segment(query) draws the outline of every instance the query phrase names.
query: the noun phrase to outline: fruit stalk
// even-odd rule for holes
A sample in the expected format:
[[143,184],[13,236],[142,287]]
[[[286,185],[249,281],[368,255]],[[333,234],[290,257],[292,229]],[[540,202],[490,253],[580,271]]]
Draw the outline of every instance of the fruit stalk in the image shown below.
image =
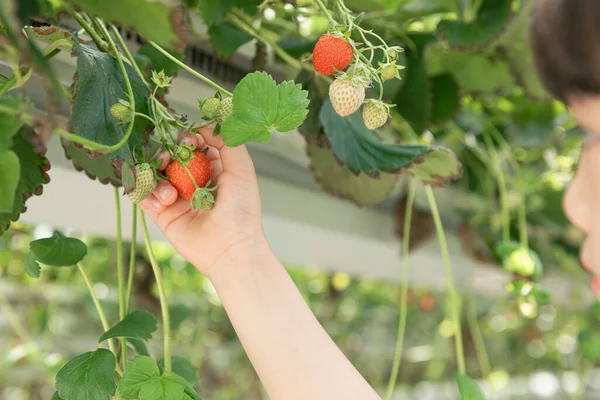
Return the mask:
[[154,255],[146,224],[145,216],[142,210],[139,209],[141,223],[146,249],[156,281],[161,309],[163,324],[164,357],[165,364],[164,362],[165,371],[171,371],[171,350],[170,346],[171,340],[171,334],[169,310],[161,272],[157,261]]
[[174,57],[153,41],[147,42],[151,45],[165,56],[175,63],[180,67],[217,90],[231,97],[233,94],[212,81],[188,66],[184,63]]
[[464,356],[460,318],[461,313],[458,295],[455,288],[450,259],[445,235],[439,212],[431,185],[426,185],[425,189],[431,211],[434,221],[442,255],[446,269],[449,295],[450,295],[451,307],[455,331],[455,342],[456,354],[459,372],[462,374],[466,374],[465,360]]
[[415,183],[411,180],[408,191],[403,231],[402,254],[402,269],[400,303],[400,311],[396,344],[395,354],[393,362],[392,371],[388,383],[385,400],[391,399],[396,382],[402,356],[403,344],[406,326],[408,303],[408,263],[410,247],[410,237],[413,207],[415,195]]
[[322,1],[323,0],[315,0],[315,2],[321,10],[321,11],[325,16],[328,20],[331,26],[333,27],[337,25],[337,23],[327,8]]
[[[116,240],[117,274],[119,298],[119,314],[120,320],[124,320],[126,313],[125,315],[126,298],[124,277],[123,260],[122,224],[120,197],[118,188],[114,188],[116,215]],[[122,361],[123,361],[123,368],[126,368],[127,362],[127,353],[126,338],[121,338],[120,341]]]
[[472,335],[476,354],[480,368],[481,373],[484,378],[488,377],[491,372],[491,367],[484,339],[477,318],[475,297],[473,294],[468,302],[467,311],[467,323],[471,332],[471,337]]
[[496,177],[498,184],[500,197],[502,221],[502,227],[503,231],[502,233],[503,241],[506,242],[510,241],[510,214],[507,197],[507,187],[505,177],[500,165],[500,161],[494,145],[488,133],[484,129],[482,136],[491,158],[491,165],[493,173]]
[[129,311],[132,289],[133,280],[135,275],[136,258],[137,232],[137,205],[133,204],[132,228],[131,237],[130,255],[128,275],[126,295],[125,310],[126,315]]
[[[86,285],[95,305],[102,324],[103,328],[105,332],[109,330],[110,326],[107,319],[102,306],[99,300],[96,295],[90,280],[80,262],[79,264],[78,262],[77,267]],[[108,345],[110,350],[116,356],[116,352],[114,343],[113,339],[108,339]],[[118,365],[116,367],[117,372],[122,376],[123,374]]]

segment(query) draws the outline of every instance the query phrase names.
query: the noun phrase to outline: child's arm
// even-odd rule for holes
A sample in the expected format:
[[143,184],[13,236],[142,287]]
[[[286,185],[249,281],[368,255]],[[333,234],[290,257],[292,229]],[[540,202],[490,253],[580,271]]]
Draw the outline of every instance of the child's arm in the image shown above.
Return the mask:
[[188,203],[178,198],[175,189],[167,182],[161,182],[154,194],[142,202],[141,207],[159,226],[167,238],[182,255],[210,279],[218,292],[235,329],[250,359],[269,395],[273,400],[340,399],[374,400],[380,398],[338,348],[321,326],[306,304],[293,282],[266,242],[262,229],[259,194],[253,165],[245,147],[227,148],[219,137],[212,137],[210,130],[204,130],[201,137],[188,135],[184,140],[199,147],[205,146],[204,141],[212,147],[208,154],[213,164],[214,178],[220,183],[215,207],[209,212],[190,211]]

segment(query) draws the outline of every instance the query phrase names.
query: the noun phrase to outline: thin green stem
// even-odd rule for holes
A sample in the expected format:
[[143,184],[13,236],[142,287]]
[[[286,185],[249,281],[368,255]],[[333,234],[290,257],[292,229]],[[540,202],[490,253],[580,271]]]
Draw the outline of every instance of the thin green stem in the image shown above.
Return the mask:
[[452,268],[449,256],[447,244],[441,219],[433,191],[429,184],[425,188],[429,204],[434,221],[442,255],[446,269],[447,281],[451,304],[451,309],[455,327],[455,338],[456,354],[459,372],[462,374],[466,373],[465,361],[463,347],[461,325],[461,313],[458,295],[455,288],[452,272]]
[[157,126],[157,124],[155,120],[149,116],[145,114],[137,112],[134,113],[134,114],[139,117],[145,118],[146,119],[150,122],[155,126]]
[[149,41],[150,46],[151,45],[168,58],[175,63],[181,68],[187,71],[196,77],[222,93],[227,95],[231,97],[233,94],[212,81],[188,66],[173,56],[153,41]]
[[475,298],[473,294],[468,301],[467,310],[467,323],[472,336],[476,354],[482,375],[485,378],[489,376],[491,372],[491,367],[484,340],[477,317]]
[[[2,97],[6,92],[11,90],[17,81],[18,79],[16,74],[14,74],[5,82],[0,87],[0,97]],[[49,44],[43,51],[44,56],[46,60],[50,60],[61,51],[55,48],[51,48],[52,44]],[[26,77],[21,79],[20,85],[23,85],[29,78],[33,74],[33,69],[30,67],[25,73]],[[64,89],[63,85],[59,83],[62,89]]]
[[16,75],[13,74],[5,83],[0,86],[0,97],[2,97],[15,83],[17,79],[16,80]]
[[133,204],[132,228],[129,265],[127,284],[126,296],[125,307],[125,315],[129,312],[133,282],[135,274],[137,239],[136,241],[137,233],[137,205]]
[[75,11],[71,11],[71,14],[73,17],[79,24],[90,36],[95,43],[98,48],[99,49],[104,52],[109,53],[109,50],[103,42],[103,41],[92,26],[84,19],[82,15]]
[[117,28],[112,24],[109,25],[113,33],[116,38],[120,48],[124,52],[132,67],[136,72],[142,81],[145,82],[145,79],[135,60],[132,55],[124,41]]
[[500,165],[500,160],[492,140],[487,131],[484,131],[482,135],[484,141],[491,158],[491,162],[494,174],[496,177],[498,184],[500,199],[502,222],[502,233],[503,241],[506,242],[510,240],[510,213],[507,196],[507,186],[505,177]]
[[[84,269],[80,263],[78,263],[77,267],[84,281],[93,300],[95,305],[105,332],[109,330],[110,326],[107,319],[102,306],[94,291],[92,284]],[[113,339],[108,339],[108,345],[110,350],[116,355],[116,348]],[[118,365],[116,367],[117,372],[122,376],[122,372]]]
[[328,20],[331,27],[333,27],[337,25],[337,23],[335,19],[334,19],[329,11],[322,1],[323,0],[315,0],[315,2],[325,16]]
[[168,305],[161,272],[158,263],[155,258],[148,232],[144,213],[139,209],[142,230],[148,255],[156,280],[159,297],[161,308],[163,323],[164,349],[165,371],[171,371],[171,350],[170,346],[171,338],[171,333],[169,311]]
[[392,371],[388,383],[385,400],[391,399],[396,383],[402,356],[403,344],[406,327],[408,304],[407,305],[408,289],[408,265],[410,246],[410,239],[412,216],[413,207],[415,195],[415,184],[412,180],[409,185],[404,220],[402,250],[402,268],[400,304],[400,311],[398,327],[395,354],[393,362]]
[[[119,312],[120,320],[124,319],[126,315],[125,306],[126,308],[126,298],[124,277],[123,254],[122,229],[122,222],[121,211],[120,194],[118,188],[114,188],[116,215],[116,235],[117,269],[118,288],[119,296]],[[127,362],[127,351],[126,338],[120,338],[123,368],[126,368]]]
[[[508,158],[510,164],[518,180],[518,188],[521,195],[521,199],[518,210],[519,230],[520,242],[523,247],[527,249],[529,247],[527,223],[527,211],[524,186],[523,181],[517,177],[521,177],[521,171],[520,166],[516,159],[513,157],[511,152]],[[491,131],[492,135],[502,146],[510,151],[510,146],[506,140],[496,128],[492,124]]]

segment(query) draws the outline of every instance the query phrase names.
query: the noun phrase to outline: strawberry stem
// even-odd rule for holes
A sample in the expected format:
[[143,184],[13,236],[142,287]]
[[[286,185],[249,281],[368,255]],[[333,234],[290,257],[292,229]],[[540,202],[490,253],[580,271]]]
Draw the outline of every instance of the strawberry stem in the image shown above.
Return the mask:
[[233,94],[204,76],[188,66],[182,62],[178,59],[174,57],[169,53],[153,41],[147,42],[181,68],[187,71],[199,79],[216,89],[225,94],[229,96],[233,96]]
[[395,353],[391,374],[388,383],[385,400],[391,399],[396,382],[402,356],[403,344],[406,327],[408,304],[408,262],[410,247],[410,237],[413,207],[415,195],[415,184],[412,179],[409,185],[406,203],[403,233],[402,252],[402,271],[401,284],[400,307],[400,314],[398,324],[398,328]]
[[157,261],[153,252],[152,245],[149,236],[144,213],[141,209],[138,209],[140,215],[142,230],[146,248],[152,269],[155,276],[159,297],[163,322],[164,357],[164,368],[167,372],[171,371],[171,349],[170,345],[171,341],[171,331],[169,311],[166,295],[161,272]]
[[460,320],[461,309],[460,304],[460,300],[455,288],[450,259],[445,235],[440,215],[431,185],[426,185],[425,188],[432,215],[434,221],[442,255],[446,269],[447,278],[450,301],[450,306],[454,324],[455,334],[455,342],[456,356],[458,365],[458,369],[461,374],[466,374],[465,360],[463,348],[462,335]]

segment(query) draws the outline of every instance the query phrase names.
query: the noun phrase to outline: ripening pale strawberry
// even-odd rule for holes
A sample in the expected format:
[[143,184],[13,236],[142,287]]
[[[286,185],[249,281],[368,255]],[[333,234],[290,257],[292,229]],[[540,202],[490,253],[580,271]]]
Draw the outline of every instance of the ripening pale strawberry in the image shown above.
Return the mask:
[[154,176],[154,172],[148,163],[143,163],[135,166],[135,174],[136,178],[135,187],[133,191],[127,194],[131,201],[136,204],[140,202],[153,192],[157,185],[156,180]]
[[204,117],[210,119],[217,118],[221,104],[221,100],[217,98],[213,97],[205,100],[201,103],[200,109]]
[[338,78],[330,85],[329,92],[329,96],[336,113],[342,116],[347,116],[358,110],[365,98],[365,87],[361,84],[353,83],[351,79],[347,78],[342,79]]
[[221,105],[219,111],[219,119],[220,123],[223,123],[226,118],[233,112],[233,109],[232,98],[229,97],[222,100]]
[[371,130],[374,130],[384,125],[388,118],[389,111],[387,107],[380,101],[369,101],[364,104],[362,111],[363,120],[367,128]]
[[205,154],[199,151],[192,151],[190,147],[183,146],[177,154],[181,162],[177,160],[173,160],[166,168],[165,173],[171,183],[177,190],[181,197],[190,202],[195,191],[196,187],[193,182],[188,173],[184,167],[184,165],[194,178],[198,187],[201,188],[207,185],[211,178],[212,168],[210,161]]
[[316,71],[323,75],[332,75],[336,73],[336,69],[340,71],[346,68],[351,63],[353,56],[353,50],[351,45],[345,40],[340,38],[336,38],[333,34],[324,34],[316,44],[313,51],[313,64]]

